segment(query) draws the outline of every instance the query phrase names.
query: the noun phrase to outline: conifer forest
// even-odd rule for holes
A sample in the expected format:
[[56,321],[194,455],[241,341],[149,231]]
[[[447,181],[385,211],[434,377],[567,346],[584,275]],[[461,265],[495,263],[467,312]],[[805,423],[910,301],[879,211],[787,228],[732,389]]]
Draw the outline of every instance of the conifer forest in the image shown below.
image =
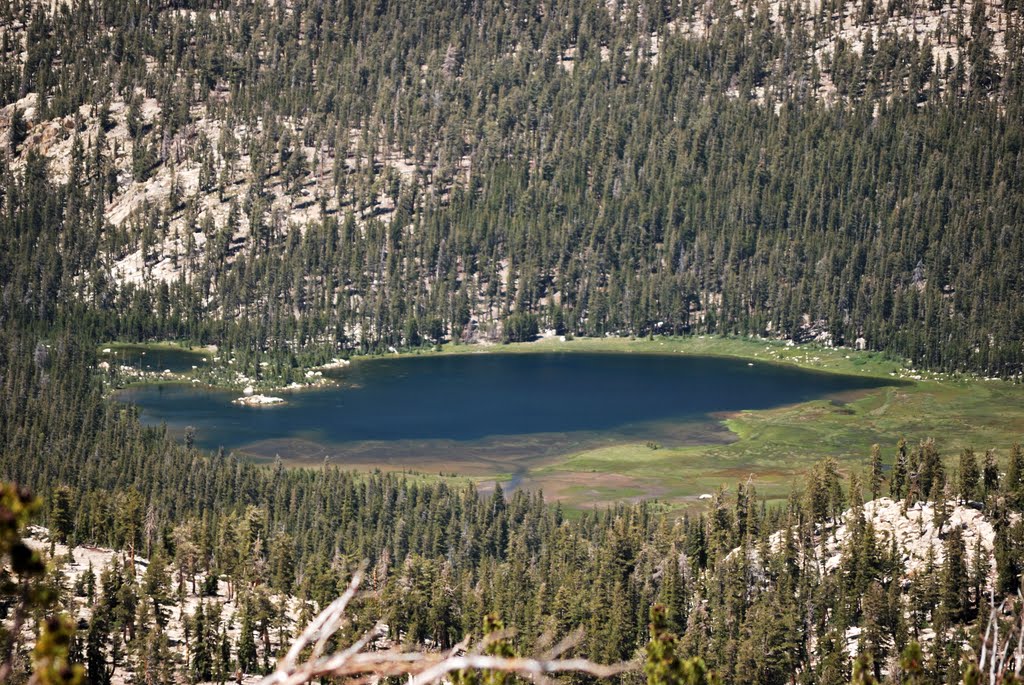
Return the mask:
[[[1020,0],[0,0],[0,683],[47,685],[387,683],[473,685],[1024,684],[1024,2]],[[287,425],[319,401],[335,432]],[[724,375],[698,386],[700,364]],[[641,357],[645,376],[614,360]]]

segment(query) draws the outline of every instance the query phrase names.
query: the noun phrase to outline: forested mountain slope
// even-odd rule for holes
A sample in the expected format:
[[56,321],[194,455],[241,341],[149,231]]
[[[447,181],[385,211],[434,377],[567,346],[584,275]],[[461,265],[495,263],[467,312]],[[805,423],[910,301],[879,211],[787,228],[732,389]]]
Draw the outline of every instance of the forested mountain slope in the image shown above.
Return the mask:
[[[1024,452],[1011,447],[1004,476],[990,454],[983,461],[965,451],[956,477],[946,474],[939,454],[927,443],[886,451],[866,477],[843,478],[834,459],[820,462],[785,506],[766,509],[750,483],[717,493],[707,512],[672,520],[647,502],[565,520],[560,510],[527,493],[482,495],[474,488],[415,482],[393,474],[355,475],[330,466],[319,471],[267,469],[175,449],[158,479],[147,473],[143,457],[68,466],[84,470],[75,487],[54,487],[42,513],[51,528],[36,548],[90,541],[122,550],[77,549],[78,567],[57,559],[43,581],[53,587],[49,607],[82,620],[70,653],[96,684],[129,676],[151,683],[222,681],[226,676],[267,673],[292,635],[341,592],[361,560],[370,561],[364,590],[340,636],[341,646],[381,620],[386,644],[448,649],[496,616],[510,627],[509,648],[527,654],[543,641],[583,631],[569,654],[605,663],[643,660],[651,604],[665,607],[666,629],[679,637],[679,656],[702,659],[725,684],[849,683],[855,657],[863,670],[858,682],[960,683],[962,673],[992,645],[986,632],[997,624],[1002,640],[1017,641],[1024,530],[1019,513],[1024,492]],[[29,661],[27,638],[9,656],[21,670]],[[609,683],[640,683],[643,677],[632,671]],[[899,656],[917,649],[916,674]],[[919,498],[924,488],[943,495],[937,502]],[[882,465],[892,465],[888,482],[880,479]]]
[[584,334],[698,331],[808,337],[893,351],[933,367],[1019,374],[1024,334],[1022,103],[1022,19],[1016,2],[873,1],[847,2],[373,2],[322,0],[226,2],[4,2],[0,4],[0,126],[10,146],[0,165],[0,268],[11,275],[2,294],[8,311],[52,316],[46,302],[76,297],[107,337],[184,337],[253,349],[409,345],[422,339],[499,337],[511,312],[535,313],[543,326]]

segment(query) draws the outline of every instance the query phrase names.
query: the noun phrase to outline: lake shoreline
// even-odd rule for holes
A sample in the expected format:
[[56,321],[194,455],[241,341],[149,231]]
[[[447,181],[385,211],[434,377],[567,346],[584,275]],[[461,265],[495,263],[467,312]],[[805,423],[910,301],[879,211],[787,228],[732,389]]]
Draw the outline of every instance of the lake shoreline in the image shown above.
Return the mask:
[[574,478],[558,472],[576,455],[611,450],[638,450],[644,459],[667,457],[687,449],[725,448],[740,439],[727,425],[735,410],[781,408],[858,388],[879,388],[902,382],[889,378],[827,373],[786,364],[751,362],[724,355],[714,357],[683,354],[673,346],[655,350],[648,342],[641,349],[609,350],[579,344],[572,352],[542,344],[528,347],[543,354],[501,354],[508,347],[493,348],[494,354],[432,354],[361,358],[337,371],[341,387],[323,396],[282,395],[288,400],[272,409],[237,407],[237,392],[162,384],[159,391],[133,388],[117,398],[139,407],[146,423],[167,425],[173,435],[191,435],[196,445],[209,451],[224,448],[249,461],[266,464],[279,456],[287,466],[318,466],[329,456],[331,463],[358,469],[417,470],[507,481],[510,487],[571,489],[578,483],[589,482],[588,494],[615,482],[620,492],[673,494],[675,490],[622,473],[601,475],[606,469],[590,469]]
[[[814,346],[795,346],[754,339],[693,336],[684,338],[629,339],[625,338],[579,338],[562,342],[558,338],[506,345],[449,345],[440,351],[430,349],[354,357],[344,368],[324,370],[324,377],[340,383],[370,362],[417,357],[427,360],[454,355],[489,355],[563,352],[572,356],[600,353],[728,358],[757,366],[762,364],[866,377],[882,382],[880,387],[849,392],[838,398],[824,398],[772,408],[724,412],[713,417],[717,427],[732,439],[650,449],[643,438],[604,444],[580,444],[578,449],[536,460],[522,468],[490,469],[487,475],[465,473],[458,463],[432,460],[418,468],[407,461],[350,464],[358,470],[382,469],[466,478],[482,483],[501,482],[509,486],[543,490],[546,496],[576,510],[654,494],[676,507],[691,506],[694,497],[751,477],[769,501],[787,497],[796,476],[826,451],[839,458],[844,470],[859,467],[877,441],[887,453],[900,435],[912,444],[934,435],[943,453],[952,459],[963,447],[1004,449],[1024,435],[1024,387],[1010,382],[993,382],[965,375],[922,374],[894,359],[875,353]],[[287,465],[316,468],[324,454],[310,448],[309,457]],[[227,404],[238,387],[210,386],[211,391],[224,392]],[[244,456],[263,463],[274,456],[266,452]],[[268,418],[280,410],[253,408]],[[366,456],[386,454],[386,450],[367,448]],[[957,430],[938,431],[940,423]],[[199,387],[185,379],[183,386]],[[159,385],[175,385],[159,378]]]
[[[355,354],[348,358],[335,358],[325,363],[295,368],[301,379],[287,384],[244,377],[232,379],[225,377],[230,367],[222,361],[210,365],[209,370],[198,378],[190,374],[143,373],[122,381],[121,388],[142,384],[184,383],[213,389],[241,391],[251,385],[254,393],[269,394],[329,388],[339,383],[336,377],[352,364],[362,364],[380,359],[427,358],[455,355],[523,354],[553,352],[580,354],[607,353],[697,356],[745,360],[752,363],[774,364],[816,371],[909,382],[1009,382],[965,372],[952,374],[914,369],[908,362],[890,357],[882,353],[842,347],[827,347],[816,343],[794,344],[789,341],[764,338],[701,335],[646,338],[612,337],[583,337],[565,338],[546,336],[531,342],[499,344],[465,343],[447,343],[439,349],[427,346],[384,353]],[[109,343],[105,346],[127,345],[200,354],[207,349],[216,352],[216,345],[188,348],[172,340],[149,343]]]

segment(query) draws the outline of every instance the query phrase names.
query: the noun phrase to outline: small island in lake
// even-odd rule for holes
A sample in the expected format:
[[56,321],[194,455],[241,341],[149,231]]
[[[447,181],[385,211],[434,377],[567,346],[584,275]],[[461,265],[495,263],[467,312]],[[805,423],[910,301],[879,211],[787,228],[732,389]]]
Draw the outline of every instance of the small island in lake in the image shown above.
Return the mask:
[[251,395],[246,395],[233,400],[233,403],[245,406],[255,406],[259,407],[272,406],[278,406],[285,403],[285,399],[274,396],[268,396],[260,394],[255,394]]

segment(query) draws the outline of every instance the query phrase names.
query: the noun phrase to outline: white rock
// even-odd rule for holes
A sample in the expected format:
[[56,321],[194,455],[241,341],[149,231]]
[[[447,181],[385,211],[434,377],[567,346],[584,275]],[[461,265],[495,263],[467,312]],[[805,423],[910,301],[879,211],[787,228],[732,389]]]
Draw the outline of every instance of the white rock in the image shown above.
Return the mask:
[[278,397],[259,395],[251,395],[239,398],[233,402],[247,406],[265,406],[283,404],[284,402],[283,398]]
[[[873,526],[878,542],[887,546],[894,540],[905,561],[907,575],[911,577],[925,568],[930,547],[936,565],[943,563],[945,547],[945,533],[955,527],[961,528],[969,563],[973,556],[976,543],[979,539],[983,550],[990,555],[993,550],[995,533],[991,523],[979,510],[952,502],[947,503],[948,518],[941,531],[934,526],[934,504],[930,502],[918,502],[903,511],[902,504],[887,497],[882,497],[864,504],[863,511],[865,521]],[[822,541],[819,545],[819,556],[823,561],[823,571],[832,572],[840,566],[845,545],[851,533],[848,524],[853,522],[853,509],[845,511],[837,528],[821,530]],[[773,549],[778,549],[783,539],[782,532],[771,535],[770,542]],[[990,556],[990,578],[994,576],[996,561]]]
[[252,385],[248,385],[250,386],[246,386],[243,390],[243,395],[247,396],[252,396],[254,392],[254,389]]

